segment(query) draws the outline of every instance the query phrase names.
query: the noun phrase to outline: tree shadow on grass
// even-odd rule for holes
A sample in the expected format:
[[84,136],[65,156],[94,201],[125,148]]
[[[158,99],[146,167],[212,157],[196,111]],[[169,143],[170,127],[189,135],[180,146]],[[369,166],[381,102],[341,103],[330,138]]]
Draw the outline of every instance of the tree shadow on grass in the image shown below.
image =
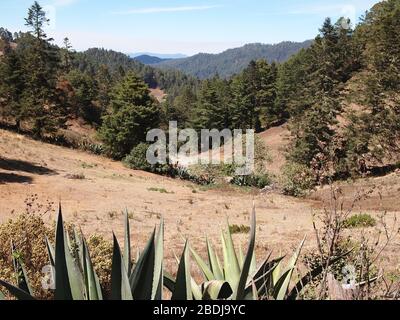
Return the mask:
[[21,183],[26,183],[31,184],[33,180],[33,178],[31,177],[19,175],[11,173],[4,173],[0,172],[0,185],[2,184]]
[[0,157],[0,169],[7,171],[14,171],[23,172],[40,175],[53,175],[57,174],[57,172],[48,168],[34,164],[30,162],[18,160],[10,159],[8,159]]

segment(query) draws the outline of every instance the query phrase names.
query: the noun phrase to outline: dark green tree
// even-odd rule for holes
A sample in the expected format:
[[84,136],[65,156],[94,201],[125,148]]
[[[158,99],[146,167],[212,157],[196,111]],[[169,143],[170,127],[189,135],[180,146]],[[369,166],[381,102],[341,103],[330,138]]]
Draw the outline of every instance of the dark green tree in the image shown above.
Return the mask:
[[54,133],[65,122],[64,111],[58,102],[57,78],[59,73],[59,64],[58,53],[55,47],[50,44],[51,39],[47,38],[44,28],[49,21],[46,17],[45,12],[36,1],[28,11],[28,16],[25,20],[30,32],[18,41],[18,50],[20,55],[23,56],[23,69],[25,81],[25,89],[21,101],[22,112],[25,119],[31,119],[33,123],[33,132],[36,137],[41,137],[46,133]]
[[96,81],[92,77],[85,73],[83,73],[78,70],[73,70],[68,74],[66,78],[72,87],[73,92],[70,98],[70,104],[74,113],[76,117],[81,117],[88,122],[94,124],[100,124],[101,116],[101,112],[100,108],[96,106],[95,101],[98,94],[97,89],[97,85]]
[[146,141],[147,132],[152,129],[159,127],[160,117],[160,113],[158,104],[150,95],[147,85],[133,73],[129,72],[123,80],[116,85],[112,92],[109,108],[111,113],[104,117],[102,126],[99,132],[101,137],[105,144],[107,152],[113,157],[117,159],[121,159],[131,152],[132,149],[140,143]]

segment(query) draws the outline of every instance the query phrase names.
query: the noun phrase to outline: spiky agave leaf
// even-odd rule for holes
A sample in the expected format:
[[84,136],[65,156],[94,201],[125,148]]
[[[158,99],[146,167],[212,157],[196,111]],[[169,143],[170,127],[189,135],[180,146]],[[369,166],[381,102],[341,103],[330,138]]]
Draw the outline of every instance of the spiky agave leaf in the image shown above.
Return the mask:
[[164,220],[162,220],[160,224],[159,230],[156,238],[155,239],[155,253],[154,272],[153,279],[152,292],[151,299],[160,301],[163,297],[163,293],[164,271],[164,263],[163,265],[164,257],[164,247],[163,249],[164,241]]
[[276,300],[284,300],[288,292],[289,287],[291,279],[302,249],[304,245],[305,241],[305,237],[300,245],[290,260],[285,270],[274,287],[274,293],[273,295]]
[[112,274],[111,279],[112,285],[111,300],[133,300],[132,292],[130,286],[129,279],[127,274],[127,270],[125,268],[123,259],[118,241],[114,233],[113,236],[113,246],[112,269]]
[[46,235],[45,240],[45,242],[47,251],[49,258],[50,265],[53,267],[55,267],[55,251],[49,240]]
[[83,275],[76,260],[72,254],[72,243],[69,235],[66,229],[65,231],[64,238],[68,241],[64,241],[65,247],[65,258],[66,262],[69,281],[73,300],[85,300],[85,293],[84,280]]
[[174,291],[172,295],[172,300],[183,300],[181,301],[193,300],[192,289],[192,279],[190,273],[190,258],[189,245],[188,240],[185,245],[184,249],[179,265],[175,284]]
[[15,246],[13,242],[11,242],[12,257],[14,269],[15,271],[17,283],[18,288],[19,288],[24,291],[31,295],[33,295],[33,291],[30,285],[26,270],[23,263],[21,258],[17,251]]
[[190,250],[196,262],[203,274],[207,281],[211,281],[216,280],[214,275],[211,269],[207,264],[194,249],[191,248]]
[[207,282],[203,284],[202,285],[202,300],[224,300],[228,299],[232,296],[233,292],[228,282],[224,281],[214,280],[213,281]]
[[129,211],[125,210],[125,230],[124,249],[124,254],[123,256],[125,268],[127,270],[128,276],[128,278],[131,274],[132,263],[131,250],[130,228],[130,224],[129,219],[128,212]]
[[224,273],[222,269],[221,264],[218,257],[215,252],[211,243],[207,237],[206,241],[207,245],[207,250],[210,267],[214,276],[215,280],[225,280],[224,277]]
[[72,295],[66,258],[66,248],[64,226],[62,214],[61,204],[59,207],[59,212],[57,221],[56,232],[55,255],[54,264],[55,262],[55,282],[56,286],[55,293],[55,300],[72,300]]
[[135,300],[152,300],[153,285],[155,264],[155,258],[156,254],[155,249],[155,236],[156,230],[154,230],[134,269],[129,280],[132,294]]
[[20,300],[35,300],[35,298],[31,295],[23,290],[22,290],[19,288],[4,281],[0,280],[0,285],[6,288],[10,293],[13,296],[17,299]]
[[254,285],[256,289],[258,297],[264,298],[269,296],[269,292],[273,289],[273,275],[272,275],[274,271],[283,259],[284,257],[270,261],[270,258],[272,254],[271,252],[268,257],[264,261],[257,270],[250,278],[250,280],[246,287],[245,300],[252,300],[255,296],[253,295],[254,289]]
[[82,237],[82,243],[83,257],[82,255],[84,275],[86,291],[86,295],[88,300],[102,300],[103,297],[98,277],[93,267],[87,244],[85,238]]
[[242,300],[246,297],[245,290],[247,284],[251,266],[253,259],[255,248],[256,226],[256,218],[255,207],[253,207],[252,215],[251,219],[251,223],[250,240],[248,249],[243,263],[243,267],[240,276],[239,282],[237,287],[233,291],[233,300]]
[[231,232],[228,227],[227,231],[222,233],[221,237],[223,253],[224,261],[224,270],[225,278],[229,283],[232,288],[237,288],[240,278],[240,268],[238,260],[235,249],[233,243]]

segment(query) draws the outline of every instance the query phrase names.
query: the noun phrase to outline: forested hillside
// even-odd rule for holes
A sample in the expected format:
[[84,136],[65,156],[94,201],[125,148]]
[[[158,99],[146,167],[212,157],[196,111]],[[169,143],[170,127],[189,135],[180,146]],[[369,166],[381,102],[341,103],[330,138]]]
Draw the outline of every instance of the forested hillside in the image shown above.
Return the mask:
[[[380,168],[396,168],[400,159],[400,40],[398,33],[400,26],[400,4],[398,0],[390,0],[375,5],[355,28],[349,28],[349,21],[342,18],[336,22],[326,19],[314,41],[296,45],[296,49],[306,46],[284,63],[269,62],[264,59],[250,61],[241,73],[228,78],[223,73],[206,80],[199,80],[182,75],[179,71],[160,71],[139,63],[120,53],[99,49],[91,49],[82,53],[74,53],[67,38],[63,48],[55,47],[42,29],[47,19],[38,3],[30,9],[27,24],[31,31],[14,35],[1,29],[1,46],[3,55],[0,59],[0,119],[19,129],[29,130],[36,137],[58,136],[67,119],[75,117],[83,118],[94,126],[103,142],[101,149],[105,154],[117,159],[137,159],[146,150],[145,139],[147,129],[168,127],[168,121],[178,121],[179,128],[210,129],[254,129],[258,132],[286,122],[291,134],[286,165],[282,170],[284,192],[300,196],[305,190],[330,181],[379,172]],[[168,95],[161,104],[150,96],[148,86],[166,88]],[[232,70],[245,61],[232,50],[225,58],[232,54],[225,62]],[[287,58],[278,48],[293,47],[293,43],[275,47],[276,60]],[[263,46],[247,46],[257,52],[263,52]]]
[[231,49],[219,54],[209,54],[201,53],[194,56],[182,59],[176,59],[162,62],[154,65],[163,69],[176,69],[190,75],[195,76],[201,79],[206,79],[218,75],[223,78],[227,78],[241,72],[253,60],[266,59],[269,63],[276,62],[284,62],[301,49],[309,47],[313,41],[306,41],[301,43],[291,42],[283,42],[275,45],[259,44],[249,44],[239,48]]
[[146,65],[151,65],[167,61],[172,60],[170,59],[163,59],[158,57],[147,55],[141,55],[134,58],[134,60],[138,61]]

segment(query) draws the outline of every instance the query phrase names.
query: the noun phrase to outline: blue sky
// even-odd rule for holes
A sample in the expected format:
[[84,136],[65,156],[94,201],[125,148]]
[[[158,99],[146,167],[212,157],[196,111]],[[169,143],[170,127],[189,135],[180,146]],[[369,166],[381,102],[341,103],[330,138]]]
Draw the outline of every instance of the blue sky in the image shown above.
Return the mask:
[[[340,0],[334,1],[322,0],[150,0],[43,0],[39,4],[45,7],[52,22],[47,31],[59,43],[65,36],[69,37],[75,49],[84,50],[90,47],[103,47],[128,53],[136,52],[179,53],[190,55],[200,52],[218,53],[226,49],[253,42],[274,43],[286,40],[299,41],[314,38],[325,17],[337,18],[341,16],[349,16],[352,20],[357,19],[378,0]],[[13,31],[24,30],[24,19],[28,7],[32,4],[34,0],[0,0],[0,25]]]

